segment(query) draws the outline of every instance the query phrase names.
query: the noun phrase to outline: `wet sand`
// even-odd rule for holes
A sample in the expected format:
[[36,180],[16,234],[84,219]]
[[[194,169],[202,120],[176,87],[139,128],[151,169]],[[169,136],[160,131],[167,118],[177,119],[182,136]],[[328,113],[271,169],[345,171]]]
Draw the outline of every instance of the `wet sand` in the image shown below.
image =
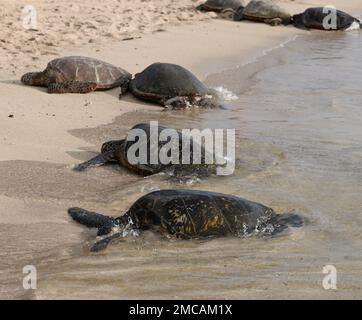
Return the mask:
[[[151,233],[139,239],[128,240],[97,256],[89,255],[87,241],[92,241],[94,234],[70,222],[65,210],[70,206],[82,206],[113,215],[121,214],[140,195],[158,188],[176,187],[161,176],[150,179],[139,178],[121,169],[106,167],[80,174],[71,170],[73,165],[95,154],[103,141],[123,136],[129,125],[150,118],[160,119],[161,124],[196,126],[217,124],[218,114],[211,111],[208,116],[201,111],[190,111],[176,114],[174,118],[153,105],[141,103],[129,96],[118,101],[118,90],[81,95],[47,95],[43,89],[21,86],[18,80],[23,72],[28,71],[27,64],[19,64],[16,69],[4,69],[0,74],[1,113],[0,128],[1,144],[0,221],[2,250],[0,262],[0,298],[114,298],[119,299],[142,298],[279,298],[291,293],[297,298],[309,297],[310,283],[304,280],[310,276],[317,289],[311,297],[334,298],[333,292],[327,295],[319,288],[320,271],[307,267],[312,257],[305,254],[298,256],[301,249],[299,242],[305,237],[304,230],[293,233],[288,242],[277,239],[271,242],[254,239],[222,239],[210,242],[166,242]],[[141,39],[105,44],[85,44],[75,47],[64,47],[58,50],[60,55],[82,54],[100,58],[123,67],[134,74],[154,61],[175,62],[191,69],[211,86],[225,86],[240,96],[256,83],[258,72],[284,59],[282,55],[250,64],[255,58],[264,56],[271,49],[289,41],[306,32],[289,27],[272,28],[265,25],[214,20],[169,28],[165,31],[146,34]],[[257,140],[245,130],[240,131],[239,148],[248,156],[240,157],[243,164],[238,171],[238,177],[257,181],[286,158],[285,149],[271,143]],[[247,184],[250,188],[242,187],[242,196],[274,206],[280,213],[299,208],[308,216],[311,207],[297,204],[251,188],[252,184]],[[27,264],[37,265],[40,286],[33,292],[25,292],[22,287],[22,267]],[[287,282],[278,280],[283,274],[289,277],[285,264],[277,260],[286,251],[304,262],[293,271],[295,278],[286,292]],[[42,55],[31,67],[43,68],[51,55]],[[195,187],[213,190],[221,181],[209,181]],[[230,193],[241,195],[240,185],[230,184]],[[239,117],[231,118],[224,125],[232,127]],[[251,264],[242,263],[249,256],[255,258]],[[282,183],[277,179],[273,184],[279,188]],[[295,11],[305,5],[296,4]],[[354,1],[344,6],[352,8]],[[258,271],[250,277],[251,270]]]

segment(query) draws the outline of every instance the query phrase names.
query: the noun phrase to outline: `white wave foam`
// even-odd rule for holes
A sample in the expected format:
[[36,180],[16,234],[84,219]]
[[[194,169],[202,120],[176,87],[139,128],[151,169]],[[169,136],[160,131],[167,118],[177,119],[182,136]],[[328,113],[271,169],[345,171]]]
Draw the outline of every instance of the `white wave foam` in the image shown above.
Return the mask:
[[220,86],[213,89],[216,90],[219,97],[225,101],[233,101],[238,100],[238,96],[236,95],[231,91],[226,88]]
[[359,23],[355,21],[354,21],[349,28],[346,29],[346,31],[359,30],[361,27]]

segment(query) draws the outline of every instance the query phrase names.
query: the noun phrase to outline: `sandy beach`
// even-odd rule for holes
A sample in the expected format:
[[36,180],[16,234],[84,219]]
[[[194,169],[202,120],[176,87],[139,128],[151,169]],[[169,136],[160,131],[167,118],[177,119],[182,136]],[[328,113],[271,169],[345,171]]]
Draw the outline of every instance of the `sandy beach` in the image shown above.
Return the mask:
[[[70,171],[74,165],[89,158],[99,150],[102,140],[116,138],[107,136],[87,141],[74,134],[74,130],[96,128],[110,123],[116,118],[131,112],[158,111],[161,107],[141,102],[128,95],[119,100],[119,89],[82,95],[73,94],[59,95],[50,95],[42,88],[23,86],[19,80],[23,72],[43,70],[48,61],[56,57],[70,55],[80,55],[98,58],[119,66],[134,74],[140,71],[153,62],[167,62],[180,64],[191,70],[202,80],[234,68],[246,68],[245,81],[257,71],[254,67],[248,69],[247,64],[257,57],[265,55],[270,50],[309,32],[289,26],[272,27],[268,25],[246,22],[238,23],[219,19],[216,14],[196,12],[194,7],[203,1],[177,0],[157,0],[149,1],[133,0],[73,1],[70,6],[68,1],[34,0],[32,4],[37,11],[37,30],[24,30],[22,23],[24,1],[4,0],[5,4],[0,9],[0,16],[6,27],[0,30],[0,148],[1,173],[0,194],[0,227],[4,236],[6,230],[24,229],[24,238],[15,237],[9,241],[0,235],[3,247],[0,253],[0,298],[58,298],[56,293],[45,295],[24,293],[21,287],[22,266],[37,261],[39,265],[48,252],[68,252],[68,248],[80,247],[85,238],[78,226],[71,223],[66,213],[68,207],[79,202],[92,204],[96,210],[107,208],[109,213],[117,214],[116,206],[107,204],[106,190],[122,184],[121,178],[111,183],[107,181],[107,175],[87,173],[86,179],[77,184],[77,176],[72,173],[65,175],[58,173]],[[276,1],[290,13],[298,13],[308,7],[325,4],[322,0]],[[333,0],[328,3],[348,12],[362,12],[361,0]],[[78,191],[74,196],[65,198],[49,195],[46,191],[59,189],[59,195],[75,185]],[[6,256],[20,255],[15,266],[4,261]],[[97,293],[90,291],[88,296],[74,296],[84,298],[97,298]],[[125,206],[135,199],[124,199]],[[160,292],[155,297],[164,297],[166,292]],[[82,188],[88,189],[82,199]],[[15,269],[20,271],[14,275],[10,272]],[[214,77],[215,85],[222,86]],[[59,296],[66,297],[64,289]],[[51,170],[53,166],[63,171]],[[239,298],[234,292],[231,298]],[[15,195],[12,190],[20,190]],[[109,297],[105,294],[99,297]]]

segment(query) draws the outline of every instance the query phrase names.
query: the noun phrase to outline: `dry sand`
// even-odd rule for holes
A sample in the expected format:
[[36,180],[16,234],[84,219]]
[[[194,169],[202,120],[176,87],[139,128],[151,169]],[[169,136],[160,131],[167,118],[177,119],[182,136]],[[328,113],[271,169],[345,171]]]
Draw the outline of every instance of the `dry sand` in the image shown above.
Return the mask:
[[[64,55],[84,55],[102,59],[120,66],[133,73],[141,70],[149,64],[157,61],[177,63],[191,69],[202,79],[211,73],[223,71],[250,61],[254,56],[262,54],[265,50],[305,32],[291,27],[276,27],[246,22],[237,23],[218,19],[214,15],[195,12],[194,7],[202,1],[174,0],[156,0],[152,1],[136,0],[71,1],[35,0],[31,2],[38,12],[38,25],[36,31],[27,31],[22,27],[23,7],[28,1],[3,0],[0,9],[0,18],[5,28],[0,29],[0,161],[23,160],[68,164],[70,170],[72,165],[80,161],[71,154],[85,148],[96,150],[100,147],[90,145],[70,134],[69,129],[92,127],[111,122],[114,117],[138,109],[154,110],[157,106],[141,103],[128,96],[119,101],[119,89],[82,95],[48,95],[43,89],[22,86],[18,80],[24,72],[43,69],[49,59]],[[48,221],[65,232],[77,230],[69,226],[65,211],[67,204],[41,202],[30,199],[14,199],[7,195],[0,195],[0,225],[15,225],[30,222],[34,224]],[[308,7],[326,3],[320,0],[310,1],[278,1],[293,14]],[[40,234],[38,239],[31,239],[41,245],[41,250],[45,251],[60,244],[49,233]],[[361,0],[338,1],[327,1],[346,11],[362,11]],[[67,238],[70,243],[81,239],[77,236]],[[11,292],[6,294],[0,290],[0,295],[12,296]],[[132,37],[136,39],[125,41],[121,40]]]

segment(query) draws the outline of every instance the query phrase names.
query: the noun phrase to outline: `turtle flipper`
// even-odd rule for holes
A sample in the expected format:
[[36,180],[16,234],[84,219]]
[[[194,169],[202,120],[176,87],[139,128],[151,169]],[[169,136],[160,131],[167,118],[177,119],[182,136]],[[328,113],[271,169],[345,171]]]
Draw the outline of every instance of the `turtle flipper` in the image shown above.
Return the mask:
[[284,21],[280,18],[275,18],[273,19],[269,19],[265,20],[265,23],[270,25],[273,26],[278,26],[282,24],[283,22]]
[[69,81],[68,82],[56,83],[52,83],[48,85],[48,93],[87,93],[95,91],[97,88],[97,83],[91,82]]
[[205,11],[204,4],[199,4],[201,5],[198,5],[195,9],[199,11]]
[[98,252],[103,250],[107,248],[107,247],[111,242],[115,240],[123,237],[123,233],[117,233],[105,238],[97,242],[91,247],[90,251],[93,252]]
[[232,20],[237,21],[242,21],[244,19],[243,16],[244,7],[242,5],[236,12],[234,16],[234,19]]
[[73,218],[72,219],[79,223],[88,227],[89,228],[103,228],[107,227],[111,228],[117,225],[115,220],[114,218],[97,213],[88,211],[84,209],[74,207],[69,209],[68,210],[69,215]]
[[220,17],[226,20],[235,21],[235,17],[237,13],[236,11],[230,8],[226,8],[228,9],[223,9],[219,14]]
[[217,98],[213,95],[207,95],[203,97],[195,97],[191,98],[186,96],[178,96],[170,99],[164,102],[164,107],[170,109],[185,109],[194,107],[207,108],[211,108],[220,107],[220,105],[217,100]]
[[101,166],[107,163],[115,161],[114,160],[114,152],[104,152],[106,153],[102,153],[95,157],[76,166],[73,170],[78,171],[83,171],[91,167],[96,167]]

